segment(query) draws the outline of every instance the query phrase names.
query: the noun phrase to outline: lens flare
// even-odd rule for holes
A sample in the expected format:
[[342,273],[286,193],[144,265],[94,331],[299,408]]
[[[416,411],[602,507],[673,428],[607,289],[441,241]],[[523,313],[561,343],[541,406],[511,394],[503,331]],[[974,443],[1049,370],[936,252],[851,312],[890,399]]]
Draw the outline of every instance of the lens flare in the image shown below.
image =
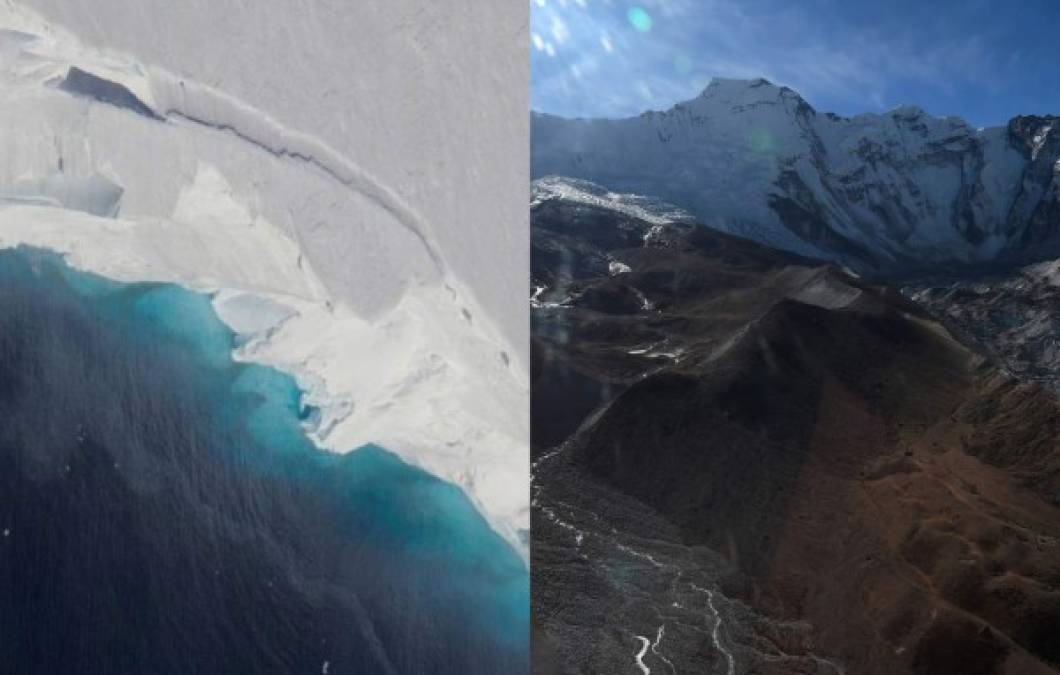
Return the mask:
[[632,6],[627,13],[627,19],[634,29],[640,32],[648,32],[652,29],[653,22],[651,17],[645,9],[639,6]]
[[771,133],[766,129],[753,129],[748,136],[748,145],[751,150],[760,153],[769,153],[773,147],[773,141]]

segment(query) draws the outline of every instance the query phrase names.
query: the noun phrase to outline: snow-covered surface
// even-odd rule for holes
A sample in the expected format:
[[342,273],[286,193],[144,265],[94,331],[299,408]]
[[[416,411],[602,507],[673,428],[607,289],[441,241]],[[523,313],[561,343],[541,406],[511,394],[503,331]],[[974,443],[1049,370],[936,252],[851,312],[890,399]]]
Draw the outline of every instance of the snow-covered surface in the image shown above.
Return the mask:
[[1039,281],[1055,287],[1060,287],[1060,259],[1029,266],[1023,270],[1024,274]]
[[1053,127],[1051,124],[1044,126],[1038,133],[1033,136],[1031,155],[1032,159],[1036,159],[1044,146]]
[[[75,266],[123,281],[170,281],[213,294],[217,314],[242,338],[237,355],[293,373],[322,414],[312,433],[322,446],[342,453],[372,441],[461,486],[491,522],[525,557],[528,526],[527,221],[526,117],[525,6],[512,2],[436,7],[410,1],[359,3],[357,7],[279,0],[266,12],[241,9],[239,3],[148,1],[132,4],[32,0],[0,6],[0,247],[29,244],[58,250]],[[62,85],[72,66],[98,79],[135,104],[123,107],[67,91]]]
[[33,8],[56,34],[61,26],[75,32],[80,44],[102,52],[90,62],[107,64],[147,102],[170,107],[176,99],[196,107],[188,112],[230,114],[224,103],[163,90],[167,73],[171,86],[222,91],[229,102],[239,102],[250,114],[238,118],[238,129],[266,127],[265,117],[292,133],[317,139],[370,174],[378,184],[392,190],[412,212],[425,217],[447,265],[466,285],[526,362],[530,345],[525,305],[512,300],[526,297],[528,273],[527,150],[529,95],[529,7],[517,0],[428,2],[417,0],[360,0],[355,3],[312,0],[270,0],[267,8],[253,3],[209,0],[140,0],[136,2],[57,0],[3,0],[3,6]]
[[533,181],[531,193],[531,208],[550,200],[561,200],[609,209],[657,225],[694,222],[693,216],[683,209],[648,196],[629,193],[619,193],[608,190],[587,180],[580,180],[563,176],[547,176]]
[[112,217],[116,216],[123,191],[120,187],[99,174],[95,174],[82,178],[72,178],[60,172],[55,172],[45,176],[35,177],[27,177],[13,181],[0,194],[0,201],[10,203],[20,203],[48,205],[82,211],[95,215]]
[[957,117],[936,118],[911,105],[882,114],[864,114],[849,118],[816,112],[796,92],[764,81],[715,79],[700,96],[663,112],[649,112],[629,119],[566,119],[546,114],[532,115],[532,174],[536,177],[560,175],[592,181],[610,190],[655,196],[689,210],[703,224],[801,254],[863,266],[867,259],[884,266],[906,262],[991,259],[1004,249],[1026,245],[1024,234],[1054,179],[1034,167],[1058,160],[1060,145],[1052,142],[1047,120],[1032,128],[1026,149],[1005,127],[974,130]]
[[792,287],[798,289],[793,291],[790,297],[801,302],[829,309],[838,309],[849,306],[862,296],[862,290],[835,277],[827,269],[796,269],[788,273],[800,279],[801,285],[793,282]]

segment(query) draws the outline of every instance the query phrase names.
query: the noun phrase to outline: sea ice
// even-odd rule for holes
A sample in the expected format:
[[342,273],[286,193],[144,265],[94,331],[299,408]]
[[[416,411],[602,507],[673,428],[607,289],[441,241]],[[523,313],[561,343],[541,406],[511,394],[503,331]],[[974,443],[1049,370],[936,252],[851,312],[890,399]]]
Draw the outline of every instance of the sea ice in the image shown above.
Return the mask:
[[[59,251],[72,266],[121,281],[165,281],[211,294],[216,312],[240,338],[236,358],[260,362],[291,373],[321,415],[311,434],[320,446],[342,453],[373,442],[461,487],[488,521],[527,559],[529,500],[526,308],[526,162],[512,161],[525,143],[526,129],[503,122],[471,120],[446,91],[424,97],[384,96],[387,109],[364,108],[372,74],[388,88],[396,77],[432,77],[438,59],[406,48],[401,30],[372,44],[412,63],[393,72],[373,70],[362,58],[371,45],[347,38],[349,11],[331,22],[281,21],[274,15],[304,10],[299,3],[278,3],[268,23],[305,27],[297,49],[282,50],[271,40],[248,40],[247,51],[229,49],[234,39],[201,40],[204,31],[255,31],[253,26],[234,26],[235,10],[213,3],[194,12],[152,0],[132,13],[106,3],[32,2],[0,6],[0,142],[6,150],[0,165],[0,247],[31,245]],[[491,100],[496,67],[484,69],[462,35],[476,29],[442,13],[456,61],[473,60],[464,78],[434,77],[468,90],[464,104]],[[514,23],[519,19],[487,7],[476,20]],[[525,100],[501,100],[493,105],[524,110],[509,119],[525,119]],[[381,3],[368,11],[401,14],[403,3]],[[370,145],[384,137],[393,143],[387,149]],[[206,58],[215,47],[225,58]],[[389,110],[399,99],[407,110]]]

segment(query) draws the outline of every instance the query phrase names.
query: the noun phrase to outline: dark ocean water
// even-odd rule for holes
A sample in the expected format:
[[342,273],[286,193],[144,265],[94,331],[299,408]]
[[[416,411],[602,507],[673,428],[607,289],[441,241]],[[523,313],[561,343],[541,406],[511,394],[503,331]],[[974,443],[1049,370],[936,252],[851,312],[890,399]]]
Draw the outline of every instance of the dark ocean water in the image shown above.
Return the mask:
[[292,378],[271,369],[230,360],[234,337],[214,315],[208,298],[168,284],[118,284],[69,269],[54,254],[23,249],[0,252],[0,671],[15,673],[525,673],[528,667],[529,579],[522,560],[485,522],[458,488],[410,466],[374,445],[341,456],[319,451],[305,438],[301,422],[309,413]]

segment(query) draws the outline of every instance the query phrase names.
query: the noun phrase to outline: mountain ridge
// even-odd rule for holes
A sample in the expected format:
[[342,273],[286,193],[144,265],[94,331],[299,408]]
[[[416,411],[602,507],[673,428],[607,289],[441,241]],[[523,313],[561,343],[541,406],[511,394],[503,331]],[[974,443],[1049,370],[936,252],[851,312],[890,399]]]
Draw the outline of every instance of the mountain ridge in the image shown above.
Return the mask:
[[623,119],[568,119],[545,113],[532,113],[532,177],[559,175],[596,182],[612,190],[650,195],[685,208],[704,224],[785,250],[850,265],[861,272],[889,274],[923,270],[939,264],[972,265],[1001,261],[1034,262],[1060,253],[1060,136],[1051,133],[1060,117],[1027,115],[1014,118],[1006,126],[975,129],[958,117],[933,117],[917,106],[901,106],[883,114],[865,113],[850,117],[818,112],[795,91],[763,80],[714,80],[698,97],[669,108]]
[[[532,578],[536,645],[552,646],[563,666],[534,672],[626,672],[634,663],[653,672],[697,670],[770,675],[841,673],[880,675],[954,672],[1006,675],[1059,672],[1060,655],[1051,639],[1060,609],[1056,572],[1060,553],[1059,401],[1054,392],[1014,376],[979,349],[974,335],[960,335],[938,320],[933,303],[854,276],[826,262],[804,258],[677,219],[657,222],[671,207],[652,200],[645,219],[629,207],[646,202],[583,182],[537,181],[531,211],[533,369],[532,374],[533,521]],[[1051,265],[1030,270],[1046,283],[1056,269]],[[961,311],[969,315],[992,310],[975,302]]]

